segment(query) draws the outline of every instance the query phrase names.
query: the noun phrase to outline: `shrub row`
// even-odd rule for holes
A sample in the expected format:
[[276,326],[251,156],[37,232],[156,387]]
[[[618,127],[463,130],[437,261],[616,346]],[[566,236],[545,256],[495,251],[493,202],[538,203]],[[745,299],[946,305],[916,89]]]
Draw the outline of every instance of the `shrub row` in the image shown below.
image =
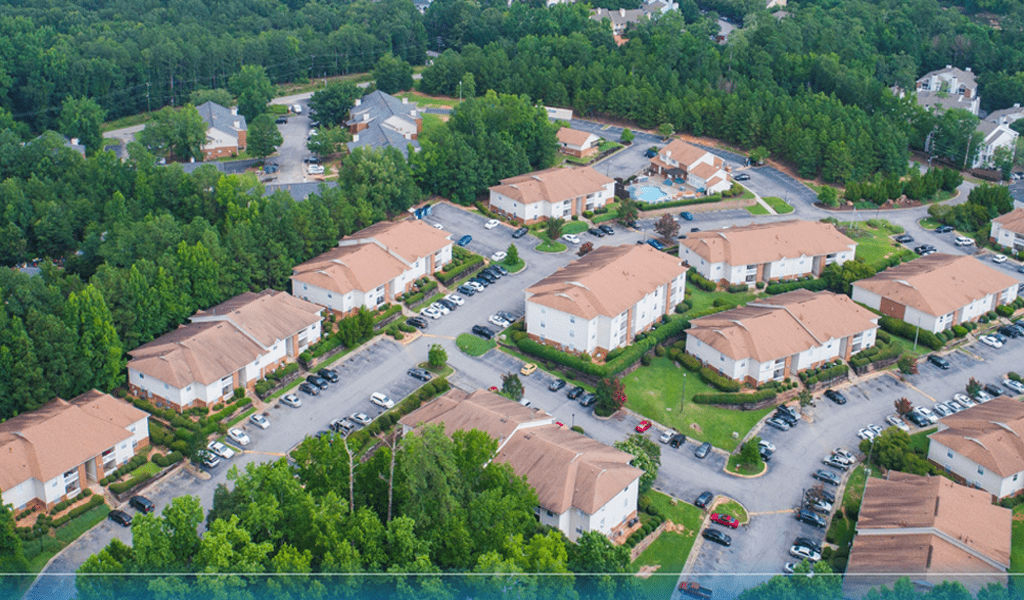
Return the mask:
[[733,294],[740,293],[746,293],[750,291],[749,285],[743,284],[734,284],[728,286],[727,289],[728,292]]
[[749,404],[775,398],[777,393],[771,389],[767,389],[749,393],[730,393],[708,394],[695,394],[692,400],[695,404]]
[[809,279],[800,281],[783,283],[776,283],[768,285],[765,289],[766,293],[773,295],[780,294],[799,289],[806,289],[812,291],[820,291],[827,288],[827,282],[823,279]]
[[691,269],[688,274],[688,280],[697,287],[707,292],[715,291],[717,284],[705,278],[695,270]]
[[481,213],[489,218],[498,220],[499,216],[490,210],[486,203],[482,201],[475,202],[475,206]]
[[112,474],[105,477],[100,481],[101,485],[107,485],[128,473],[144,465],[149,462],[148,457],[141,455],[135,455],[126,463],[120,467]]
[[827,381],[845,375],[849,372],[849,367],[837,360],[830,366],[807,370],[799,374],[800,378],[809,385],[814,385],[808,381],[814,378],[814,382],[821,381]]
[[159,453],[153,453],[152,462],[163,468],[176,464],[184,458],[183,452],[174,451],[165,456]]
[[942,348],[944,344],[935,334],[929,331],[918,328],[901,320],[886,316],[882,316],[879,323],[882,329],[892,334],[900,336],[909,339],[915,339],[915,333],[920,344],[924,344],[933,350],[938,350]]
[[390,306],[385,310],[380,313],[374,317],[374,324],[379,323],[402,311],[402,306],[398,304],[395,304]]
[[473,274],[478,270],[483,268],[484,258],[478,255],[474,255],[462,264],[446,272],[436,273],[435,276],[440,282],[447,286],[452,282],[464,276],[468,276]]
[[450,389],[450,385],[446,378],[438,378],[426,383],[397,404],[394,408],[381,415],[365,428],[350,435],[348,441],[356,448],[363,448],[370,442],[371,438],[380,432],[390,429],[402,417],[419,408],[424,403]]
[[900,347],[888,344],[879,344],[875,346],[864,350],[852,356],[850,360],[850,365],[856,368],[860,368],[872,363],[897,357],[900,353]]
[[702,367],[699,372],[701,379],[714,387],[720,391],[730,393],[738,392],[741,388],[741,384],[734,380],[728,378],[709,367]]
[[80,495],[71,499],[67,499],[56,504],[54,506],[50,511],[50,515],[54,515],[62,511],[76,503],[92,495],[91,489],[86,488],[82,490]]
[[121,494],[147,481],[154,476],[150,474],[145,474],[143,475],[135,476],[123,482],[109,484],[110,491],[116,494]]
[[721,194],[715,194],[710,196],[674,201],[652,204],[644,202],[637,202],[640,211],[645,211],[679,207],[699,204],[714,203],[724,200]]

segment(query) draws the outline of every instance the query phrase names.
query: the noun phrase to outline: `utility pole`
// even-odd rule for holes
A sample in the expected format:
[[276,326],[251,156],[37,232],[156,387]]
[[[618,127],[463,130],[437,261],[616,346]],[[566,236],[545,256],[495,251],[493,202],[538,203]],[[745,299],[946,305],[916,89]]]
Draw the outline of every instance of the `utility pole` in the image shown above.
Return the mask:
[[683,376],[682,395],[680,409],[682,411],[684,407],[685,403],[686,379],[687,374],[684,371]]
[[462,98],[462,81],[460,78],[459,87],[459,98],[461,104]]
[[150,88],[151,82],[147,82],[147,113],[151,112],[150,99]]
[[918,342],[918,340],[920,328],[920,317],[919,315],[917,320],[918,322],[915,332],[914,350],[916,353]]

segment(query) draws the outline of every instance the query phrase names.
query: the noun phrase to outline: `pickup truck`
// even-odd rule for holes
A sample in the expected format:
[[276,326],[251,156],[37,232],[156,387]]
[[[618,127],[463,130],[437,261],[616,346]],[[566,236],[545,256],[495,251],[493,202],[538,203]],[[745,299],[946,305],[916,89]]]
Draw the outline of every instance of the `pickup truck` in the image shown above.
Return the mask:
[[684,581],[679,584],[678,588],[684,595],[702,600],[710,600],[713,594],[712,590],[703,587],[699,584],[695,582],[690,582]]

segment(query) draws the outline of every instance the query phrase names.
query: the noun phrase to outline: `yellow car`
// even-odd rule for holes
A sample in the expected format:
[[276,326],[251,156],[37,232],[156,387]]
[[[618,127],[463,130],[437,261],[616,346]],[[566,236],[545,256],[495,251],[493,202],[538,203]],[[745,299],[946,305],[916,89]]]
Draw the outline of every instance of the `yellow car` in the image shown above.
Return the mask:
[[522,367],[520,371],[522,375],[526,376],[530,375],[537,370],[537,365],[533,363],[527,363]]

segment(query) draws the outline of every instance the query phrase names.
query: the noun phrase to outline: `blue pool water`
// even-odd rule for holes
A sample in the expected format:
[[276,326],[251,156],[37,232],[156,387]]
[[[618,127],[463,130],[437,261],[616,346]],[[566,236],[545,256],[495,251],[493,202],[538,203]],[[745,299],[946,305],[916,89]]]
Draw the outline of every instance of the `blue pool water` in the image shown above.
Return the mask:
[[658,188],[649,186],[635,186],[631,191],[631,196],[635,199],[650,203],[656,203],[662,201],[667,194]]

